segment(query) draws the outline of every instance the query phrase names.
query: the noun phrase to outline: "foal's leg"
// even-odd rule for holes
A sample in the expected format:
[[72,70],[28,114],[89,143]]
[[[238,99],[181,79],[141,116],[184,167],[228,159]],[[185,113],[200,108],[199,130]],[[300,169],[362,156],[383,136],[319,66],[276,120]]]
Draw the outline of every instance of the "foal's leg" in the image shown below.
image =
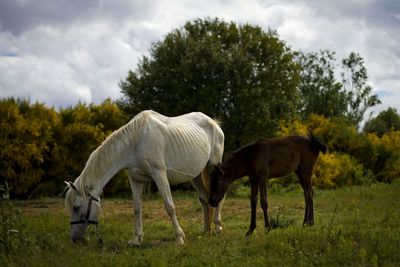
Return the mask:
[[165,208],[167,212],[170,217],[175,231],[176,241],[177,244],[184,244],[184,241],[185,235],[177,219],[175,210],[175,206],[172,197],[169,183],[167,177],[166,172],[162,171],[153,171],[152,177],[155,182],[157,186],[161,196],[163,199]]
[[314,191],[312,187],[311,181],[312,169],[304,167],[299,167],[296,171],[296,173],[299,179],[300,183],[303,188],[304,192],[305,206],[305,213],[304,218],[303,225],[314,225],[313,199]]
[[246,234],[246,239],[248,239],[253,232],[256,227],[256,213],[258,198],[258,183],[256,179],[252,177],[250,177],[251,189],[251,220],[249,229]]
[[208,196],[206,188],[204,186],[201,175],[198,176],[192,180],[192,184],[194,188],[195,188],[199,195],[199,200],[202,206],[204,217],[204,222],[203,233],[206,234],[211,232],[211,227],[212,213],[213,209],[208,203],[208,199],[207,201]]
[[260,195],[260,202],[263,212],[264,216],[265,228],[266,231],[269,231],[271,227],[270,226],[268,218],[268,209],[267,194],[266,183],[266,179],[262,179],[261,177],[259,185]]
[[305,220],[304,225],[314,225],[314,216],[313,203],[314,189],[312,188],[311,179],[311,171],[310,173],[306,173],[305,182],[305,192],[304,190],[305,197],[306,207],[309,207],[306,209]]
[[128,241],[128,244],[132,246],[136,246],[140,245],[143,240],[143,236],[142,217],[142,200],[141,198],[143,190],[144,185],[143,183],[134,181],[133,178],[129,177],[133,198],[134,212],[134,217],[135,225],[134,234],[132,239]]

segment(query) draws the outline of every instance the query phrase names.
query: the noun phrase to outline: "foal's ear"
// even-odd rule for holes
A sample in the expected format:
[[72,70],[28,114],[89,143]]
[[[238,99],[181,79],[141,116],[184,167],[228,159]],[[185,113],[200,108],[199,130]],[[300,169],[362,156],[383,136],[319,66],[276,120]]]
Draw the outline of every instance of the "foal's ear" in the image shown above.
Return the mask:
[[66,185],[70,188],[72,188],[75,192],[76,190],[76,193],[80,194],[79,190],[78,189],[75,185],[75,184],[69,181],[67,182],[68,181],[64,181]]

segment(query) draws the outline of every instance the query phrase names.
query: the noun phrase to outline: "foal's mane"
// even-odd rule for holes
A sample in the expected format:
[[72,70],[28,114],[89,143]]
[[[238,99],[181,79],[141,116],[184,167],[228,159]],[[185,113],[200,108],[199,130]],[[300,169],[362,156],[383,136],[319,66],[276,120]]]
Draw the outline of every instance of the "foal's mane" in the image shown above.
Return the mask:
[[147,118],[152,111],[144,111],[137,115],[125,125],[116,130],[105,139],[100,146],[97,147],[91,154],[82,172],[75,182],[81,194],[86,198],[85,186],[88,184],[94,184],[103,178],[103,177],[109,170],[111,168],[116,156],[124,149],[137,143],[140,133],[140,129],[144,124]]

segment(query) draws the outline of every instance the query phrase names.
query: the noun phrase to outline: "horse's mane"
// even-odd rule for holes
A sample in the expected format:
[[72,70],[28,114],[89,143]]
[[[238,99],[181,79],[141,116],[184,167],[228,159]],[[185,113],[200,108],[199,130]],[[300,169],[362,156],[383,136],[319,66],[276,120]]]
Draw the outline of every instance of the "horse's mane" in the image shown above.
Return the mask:
[[144,111],[137,115],[125,125],[116,130],[105,139],[100,146],[95,149],[91,154],[82,172],[75,182],[81,194],[86,196],[85,189],[85,185],[90,184],[90,182],[94,182],[102,178],[102,173],[104,176],[105,170],[110,169],[110,166],[114,160],[115,156],[119,154],[122,149],[134,145],[139,137],[139,130],[143,125],[147,117],[153,111]]

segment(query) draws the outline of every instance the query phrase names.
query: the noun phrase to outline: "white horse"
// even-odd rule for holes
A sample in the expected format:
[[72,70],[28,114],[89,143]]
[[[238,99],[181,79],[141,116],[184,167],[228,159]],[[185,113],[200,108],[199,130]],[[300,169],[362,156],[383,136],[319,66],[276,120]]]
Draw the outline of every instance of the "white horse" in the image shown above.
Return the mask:
[[[166,211],[171,218],[178,244],[183,244],[185,235],[177,219],[169,184],[177,184],[192,180],[193,187],[198,191],[204,214],[204,232],[211,232],[211,222],[214,208],[208,205],[209,173],[209,167],[221,163],[224,145],[224,135],[217,122],[200,112],[195,112],[176,117],[167,117],[153,111],[143,111],[137,115],[128,123],[110,135],[90,156],[83,171],[74,182],[65,182],[69,188],[66,197],[66,205],[71,217],[71,238],[73,242],[82,240],[88,224],[97,224],[101,209],[99,198],[105,185],[120,169],[126,169],[129,179],[133,195],[135,225],[133,237],[129,242],[130,245],[140,245],[143,240],[143,233],[141,209],[142,203],[141,197],[144,183],[151,181],[155,182],[163,199]],[[220,214],[222,204],[215,209],[214,220],[216,231],[222,230]]]

